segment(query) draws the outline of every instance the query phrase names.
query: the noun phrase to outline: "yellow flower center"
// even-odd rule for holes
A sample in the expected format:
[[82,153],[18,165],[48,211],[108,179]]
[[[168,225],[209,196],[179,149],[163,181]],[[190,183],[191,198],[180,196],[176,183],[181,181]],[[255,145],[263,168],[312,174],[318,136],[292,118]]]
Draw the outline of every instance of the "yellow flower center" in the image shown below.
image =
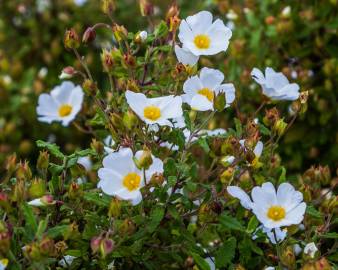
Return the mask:
[[268,218],[269,218],[275,221],[278,221],[284,218],[285,218],[286,213],[284,208],[280,206],[271,206],[268,210],[267,214]]
[[161,112],[159,108],[155,106],[148,106],[144,108],[144,117],[150,120],[154,121],[160,118],[161,114]]
[[9,260],[5,258],[0,260],[0,265],[6,267],[8,264]]
[[64,104],[60,106],[58,112],[60,117],[65,117],[71,114],[72,110],[72,106],[68,104]]
[[133,191],[139,188],[141,180],[141,175],[140,177],[137,173],[131,172],[133,173],[128,173],[123,179],[123,184],[129,191]]
[[210,39],[207,35],[201,34],[196,36],[195,36],[194,40],[194,44],[195,44],[197,48],[202,49],[208,49],[210,46]]
[[198,93],[199,94],[204,96],[211,102],[213,101],[214,97],[214,92],[208,88],[203,88],[199,90]]

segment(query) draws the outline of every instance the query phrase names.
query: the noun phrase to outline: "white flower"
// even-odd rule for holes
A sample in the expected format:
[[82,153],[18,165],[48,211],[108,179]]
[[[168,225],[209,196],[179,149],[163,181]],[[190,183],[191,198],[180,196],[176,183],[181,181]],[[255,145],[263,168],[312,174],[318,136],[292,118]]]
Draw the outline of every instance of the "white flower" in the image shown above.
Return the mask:
[[225,164],[225,165],[229,165],[233,163],[235,159],[235,157],[230,155],[231,156],[227,155],[229,156],[224,156],[226,157],[222,158],[221,162]]
[[304,248],[304,254],[308,255],[312,258],[314,258],[315,254],[318,250],[318,249],[315,244],[314,242],[310,242],[312,243],[308,243]]
[[199,60],[199,56],[197,56],[190,52],[188,49],[182,48],[177,45],[175,45],[175,53],[177,58],[179,62],[185,65],[189,65],[191,66],[195,65],[198,61]]
[[236,20],[238,17],[237,13],[233,10],[231,8],[226,15],[226,18],[230,20]]
[[222,84],[224,77],[223,73],[218,70],[204,67],[201,71],[199,76],[196,75],[187,79],[183,85],[183,89],[185,93],[182,97],[184,102],[188,103],[192,109],[196,110],[201,111],[213,110],[213,101],[216,95],[223,93],[225,94],[226,106],[228,106],[234,101],[235,97],[235,89],[233,84]]
[[126,98],[128,103],[131,108],[145,123],[150,124],[157,124],[161,126],[167,125],[168,126],[172,126],[172,123],[167,119],[171,119],[183,116],[182,105],[182,100],[180,96],[176,96],[176,97],[172,95],[168,96],[153,98],[147,98],[144,94],[140,93],[135,93],[131,91],[127,90],[126,94]]
[[74,3],[79,6],[80,6],[84,5],[87,1],[88,0],[74,0]]
[[63,126],[68,126],[71,121],[75,118],[77,114],[81,109],[84,94],[82,88],[79,86],[75,86],[72,82],[66,81],[61,84],[62,85],[57,86],[52,90],[50,94],[41,94],[39,97],[37,111],[39,121],[44,122],[50,123],[54,121],[61,121]]
[[294,187],[288,183],[282,183],[278,188],[277,193],[272,183],[269,182],[264,184],[260,187],[254,187],[251,193],[252,201],[248,195],[240,188],[235,186],[228,186],[227,190],[231,196],[239,199],[242,206],[253,211],[259,221],[267,228],[271,229],[301,223],[304,217],[306,206],[305,202],[303,202],[303,195],[300,191],[295,191]]
[[9,260],[6,258],[4,258],[0,260],[0,270],[5,270],[7,267]]
[[265,268],[263,269],[265,270],[275,270],[275,267],[270,266]]
[[45,195],[39,198],[34,199],[28,202],[28,205],[39,207],[44,206],[52,205],[56,203],[56,202],[53,198],[53,196],[49,195]]
[[290,6],[286,6],[285,9],[284,7],[281,13],[284,18],[288,18],[290,16],[291,12],[291,7]]
[[232,33],[230,29],[226,27],[222,21],[218,19],[212,22],[213,18],[212,14],[207,11],[202,11],[194,15],[188,17],[184,20],[182,20],[179,29],[179,34],[178,36],[183,45],[183,49],[187,49],[196,56],[205,55],[213,55],[223,51],[227,50]]
[[[144,173],[137,168],[133,160],[133,154],[131,148],[123,148],[117,152],[111,153],[103,159],[103,168],[99,169],[98,174],[100,180],[98,184],[98,188],[101,188],[103,192],[109,195],[118,197],[121,199],[131,201],[134,206],[142,200],[142,196],[140,189],[145,185]],[[163,162],[159,159],[152,156],[153,162],[151,166],[145,172],[146,180],[150,180],[151,176],[155,173],[163,173]],[[139,151],[134,155],[138,160],[142,155],[143,151]]]
[[257,232],[261,230],[262,232],[266,234],[272,244],[275,244],[281,242],[286,238],[287,234],[287,230],[285,229],[281,230],[280,228],[271,229],[267,228],[262,225],[260,225],[253,234],[252,239],[254,240],[258,238],[257,233]]
[[299,85],[295,83],[290,84],[288,80],[284,74],[280,72],[275,72],[272,68],[268,67],[265,70],[265,78],[262,72],[258,68],[254,68],[251,73],[252,78],[259,84],[262,86],[262,90],[264,95],[265,95],[273,100],[294,100],[298,99],[299,95]]
[[73,263],[74,259],[78,258],[77,257],[69,255],[65,255],[58,263],[61,267],[66,268],[67,268]]
[[145,31],[141,31],[139,34],[139,36],[142,42],[146,41],[147,37],[148,37],[148,33]]

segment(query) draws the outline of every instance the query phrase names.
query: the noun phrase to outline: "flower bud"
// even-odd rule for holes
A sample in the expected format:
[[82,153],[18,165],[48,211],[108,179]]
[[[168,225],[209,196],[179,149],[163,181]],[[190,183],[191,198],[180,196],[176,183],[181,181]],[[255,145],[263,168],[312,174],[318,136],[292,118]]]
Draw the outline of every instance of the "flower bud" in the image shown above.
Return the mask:
[[276,132],[279,136],[282,136],[284,133],[286,129],[287,125],[287,123],[285,123],[283,119],[279,119],[275,124],[273,128],[274,132],[275,130]]
[[224,171],[223,172],[220,177],[220,181],[224,184],[228,184],[233,178],[235,171],[234,167],[229,167]]
[[65,241],[58,241],[55,245],[56,253],[60,255],[60,254],[64,254],[65,251],[68,247]]
[[283,265],[287,267],[289,269],[294,269],[295,264],[296,260],[294,253],[293,248],[292,246],[289,246],[284,249],[283,250],[281,254],[280,259]]
[[225,93],[223,92],[221,92],[217,94],[214,98],[213,105],[216,110],[220,112],[224,110],[226,104]]
[[101,8],[103,12],[104,13],[109,16],[113,16],[112,15],[116,8],[116,5],[115,0],[101,0]]
[[199,207],[198,214],[198,222],[200,223],[204,223],[213,221],[215,216],[214,215],[211,208],[208,204],[204,203]]
[[82,42],[85,43],[89,43],[95,40],[96,36],[96,32],[94,28],[92,27],[88,27],[84,33],[82,38]]
[[114,247],[114,241],[110,239],[105,238],[101,240],[100,247],[100,252],[102,257],[104,258],[113,251]]
[[7,225],[4,221],[0,221],[0,252],[5,253],[6,253],[9,251],[11,242],[12,233],[9,228],[8,223]]
[[72,182],[69,187],[68,194],[69,198],[74,200],[75,199],[81,198],[83,195],[82,185],[81,187],[78,183]]
[[139,92],[140,90],[139,85],[138,87],[138,82],[136,80],[132,79],[128,79],[126,89],[131,90],[129,91]]
[[263,123],[267,126],[274,126],[274,125],[279,119],[280,118],[278,110],[274,107],[274,108],[265,111],[265,115],[263,119]]
[[148,33],[146,31],[142,31],[136,34],[134,39],[135,43],[144,43],[146,40],[148,36]]
[[121,204],[120,200],[116,198],[112,198],[112,200],[111,200],[108,213],[109,217],[119,218],[118,217],[120,216],[121,212]]
[[92,251],[94,254],[99,250],[101,241],[103,239],[100,237],[94,237],[91,239],[91,243],[90,243]]
[[138,121],[138,119],[134,113],[132,111],[128,110],[128,111],[124,113],[123,117],[122,121],[123,120],[124,127],[128,129],[128,130],[132,130],[133,127],[137,125]]
[[101,54],[101,60],[104,71],[108,73],[112,72],[114,64],[114,58],[113,60],[112,50],[103,49],[102,53]]
[[301,270],[316,270],[315,265],[314,263],[306,263],[306,264],[302,266]]
[[110,119],[113,126],[116,130],[123,130],[124,128],[123,121],[120,115],[116,113],[112,113],[110,116]]
[[166,18],[167,20],[171,18],[171,17],[178,16],[180,11],[179,10],[177,3],[174,2],[169,8],[166,14]]
[[128,33],[127,29],[124,26],[116,24],[115,22],[112,27],[114,36],[117,42],[119,42],[123,40],[127,39]]
[[34,178],[28,190],[29,197],[32,198],[38,198],[43,196],[46,192],[46,187],[45,183],[42,179],[38,178]]
[[100,154],[103,153],[104,147],[103,143],[99,141],[98,141],[94,138],[93,137],[91,144],[91,148],[95,150],[96,152]]
[[152,16],[154,13],[154,7],[152,3],[151,3],[147,0],[140,0],[139,3],[140,11],[142,16]]
[[17,165],[16,164],[17,160],[15,152],[14,154],[8,156],[6,160],[6,164],[5,167],[8,173],[8,174],[12,174],[16,169]]
[[79,37],[75,30],[73,28],[71,29],[66,31],[64,37],[64,44],[66,49],[77,49],[80,45]]
[[49,165],[49,153],[46,151],[40,151],[39,156],[37,160],[37,168],[40,170],[47,170]]
[[24,254],[26,258],[33,261],[37,261],[41,260],[42,256],[40,249],[37,243],[31,243],[31,244],[24,246]]
[[23,200],[24,200],[25,194],[25,184],[23,180],[18,180],[14,186],[12,195],[11,200],[15,202],[19,202]]
[[265,23],[268,25],[272,25],[275,21],[275,17],[273,16],[269,16],[265,18]]
[[65,240],[70,239],[78,239],[82,236],[81,235],[78,228],[79,227],[77,223],[74,221],[73,223],[69,224],[67,230],[64,231],[63,236]]
[[69,79],[73,77],[77,72],[73,67],[69,66],[68,66],[64,68],[63,69],[60,75],[59,74],[59,79]]
[[142,153],[141,157],[137,160],[136,159],[136,164],[139,169],[143,169],[147,170],[152,165],[153,161],[151,151],[149,149],[145,148]]
[[164,182],[164,177],[162,173],[156,173],[152,175],[150,180],[150,184],[154,186],[161,186]]
[[30,180],[32,177],[32,173],[28,163],[28,161],[24,161],[26,162],[20,162],[17,169],[16,174],[16,178],[22,180]]
[[170,32],[174,32],[175,33],[179,26],[181,21],[178,16],[172,16],[174,17],[170,17],[169,20],[169,30]]
[[315,270],[329,270],[333,269],[325,257],[324,257],[319,260],[315,262]]
[[52,195],[45,195],[41,197],[40,200],[43,204],[48,205],[55,204],[56,202],[53,197]]
[[82,85],[82,87],[86,94],[90,96],[95,96],[97,92],[97,87],[96,83],[89,79],[88,79],[84,80],[84,81]]
[[125,219],[121,225],[120,224],[119,230],[121,233],[121,235],[127,234],[125,235],[131,235],[135,232],[136,228],[136,227],[132,220],[127,218],[128,219]]
[[127,68],[135,68],[136,66],[136,60],[134,56],[129,53],[125,53],[127,54],[124,54],[123,59],[124,66]]
[[47,237],[44,237],[39,244],[39,248],[42,255],[47,256],[49,257],[54,255],[55,253],[55,251],[54,240]]

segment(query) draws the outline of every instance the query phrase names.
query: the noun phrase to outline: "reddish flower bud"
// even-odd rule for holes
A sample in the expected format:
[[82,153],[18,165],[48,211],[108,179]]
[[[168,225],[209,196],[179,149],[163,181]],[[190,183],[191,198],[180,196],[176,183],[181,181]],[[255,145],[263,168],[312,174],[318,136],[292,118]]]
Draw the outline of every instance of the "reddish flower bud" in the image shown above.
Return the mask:
[[94,28],[90,27],[88,27],[84,33],[82,38],[82,42],[85,43],[89,43],[95,40],[96,36],[96,32]]

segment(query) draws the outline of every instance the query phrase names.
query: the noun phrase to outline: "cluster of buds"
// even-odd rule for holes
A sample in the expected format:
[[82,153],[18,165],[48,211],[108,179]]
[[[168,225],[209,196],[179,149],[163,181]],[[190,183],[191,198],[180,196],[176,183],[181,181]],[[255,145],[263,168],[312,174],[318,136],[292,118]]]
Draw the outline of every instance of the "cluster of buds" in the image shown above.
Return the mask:
[[119,25],[115,23],[114,23],[112,27],[113,33],[115,38],[117,42],[121,42],[122,40],[126,40],[128,35],[128,31],[127,30],[123,25]]
[[311,262],[307,263],[306,264],[302,266],[301,270],[329,270],[334,269],[329,263],[325,257],[323,257],[315,262]]
[[80,45],[80,40],[78,35],[74,28],[71,29],[66,31],[64,37],[64,45],[66,49],[77,49]]
[[93,253],[100,253],[100,255],[104,258],[113,251],[114,247],[114,241],[108,237],[108,234],[105,235],[107,236],[103,236],[93,237],[91,240],[91,248]]
[[37,241],[27,245],[23,248],[24,254],[26,258],[32,261],[40,261],[48,257],[53,257],[57,255],[54,240],[50,238],[46,237],[44,237],[41,241]]
[[121,201],[118,199],[114,197],[113,197],[110,203],[108,213],[109,217],[118,218],[120,216],[121,212]]
[[320,165],[317,167],[313,166],[305,172],[303,176],[304,182],[311,184],[316,183],[318,183],[325,186],[326,185],[330,184],[331,178],[331,174],[330,170],[328,166],[320,166]]

